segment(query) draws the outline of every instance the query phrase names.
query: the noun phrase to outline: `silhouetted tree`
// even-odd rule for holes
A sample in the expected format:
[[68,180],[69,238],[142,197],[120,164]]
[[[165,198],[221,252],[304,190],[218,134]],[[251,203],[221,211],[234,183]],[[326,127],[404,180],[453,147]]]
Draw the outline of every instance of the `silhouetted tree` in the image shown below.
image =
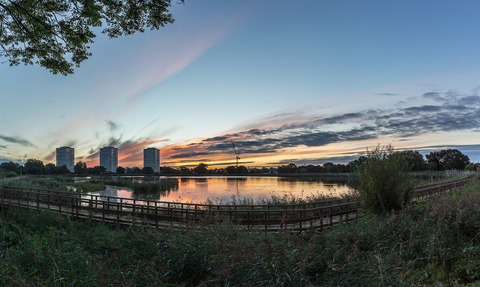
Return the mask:
[[181,166],[179,172],[180,174],[185,175],[191,174],[191,170],[188,168],[184,166]]
[[357,172],[358,169],[360,165],[366,161],[367,157],[363,156],[358,157],[360,158],[354,160],[350,162],[349,161],[350,168],[352,172]]
[[160,168],[161,172],[161,173],[168,174],[175,174],[179,172],[175,169],[171,167],[165,166],[164,166]]
[[102,166],[94,166],[93,168],[87,170],[91,174],[102,174],[106,172],[106,168]]
[[422,154],[421,155],[419,151],[408,150],[404,150],[406,151],[399,151],[398,153],[403,156],[404,156],[406,160],[411,168],[411,171],[422,171],[427,169],[427,166]]
[[297,170],[297,166],[295,164],[291,163],[287,165],[284,165],[277,167],[278,173],[295,173]]
[[142,171],[144,174],[154,174],[154,172],[153,168],[149,167],[144,167]]
[[237,168],[234,166],[228,166],[225,170],[227,174],[232,175],[237,173]]
[[430,170],[435,170],[440,171],[448,169],[454,169],[463,170],[470,162],[469,157],[456,149],[449,149],[445,150],[435,151],[425,155],[428,162],[428,166]]
[[55,164],[51,163],[49,163],[45,165],[47,172],[47,174],[58,174],[57,168],[56,168]]
[[37,175],[46,174],[46,168],[43,163],[42,161],[35,159],[27,159],[27,160],[24,166],[25,172],[28,174]]
[[242,166],[238,166],[236,169],[236,173],[239,174],[248,174],[248,170],[245,166],[241,165]]
[[70,173],[70,171],[67,167],[66,165],[61,165],[63,166],[56,167],[57,174],[66,174]]
[[336,172],[335,165],[331,162],[327,162],[323,164],[324,172],[327,173],[332,173]]
[[86,163],[80,161],[75,164],[74,169],[75,174],[83,174],[87,173],[88,169],[87,168]]
[[204,163],[201,163],[196,167],[194,169],[195,174],[206,174],[208,171],[208,165]]
[[118,166],[116,170],[116,173],[119,174],[125,174],[126,170],[124,167],[120,166]]
[[21,168],[20,164],[16,163],[9,161],[11,162],[4,162],[0,164],[0,169],[7,171],[14,172],[18,174],[20,173],[20,168]]

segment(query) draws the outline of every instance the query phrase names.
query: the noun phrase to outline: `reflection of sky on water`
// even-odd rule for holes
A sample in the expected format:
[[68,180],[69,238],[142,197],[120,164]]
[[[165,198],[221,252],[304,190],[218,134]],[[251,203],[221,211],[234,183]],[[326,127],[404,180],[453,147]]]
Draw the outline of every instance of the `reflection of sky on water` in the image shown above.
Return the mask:
[[227,176],[223,177],[178,177],[179,185],[178,190],[173,190],[151,195],[132,195],[131,191],[110,186],[103,192],[89,193],[97,195],[130,198],[134,198],[138,200],[156,200],[174,202],[188,202],[197,203],[204,202],[208,199],[215,201],[230,201],[234,195],[236,199],[242,199],[246,198],[255,199],[269,198],[274,195],[281,197],[286,194],[290,194],[296,197],[306,197],[316,193],[337,195],[346,192],[349,188],[344,180],[330,180],[326,182],[317,178],[308,179],[273,177],[244,177]]

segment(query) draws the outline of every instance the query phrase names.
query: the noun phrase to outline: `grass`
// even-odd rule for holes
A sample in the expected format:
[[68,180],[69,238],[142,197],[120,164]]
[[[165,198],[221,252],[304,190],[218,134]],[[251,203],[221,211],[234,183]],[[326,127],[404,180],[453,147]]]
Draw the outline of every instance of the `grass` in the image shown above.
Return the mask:
[[178,188],[178,179],[174,178],[162,179],[159,181],[144,180],[143,182],[135,182],[131,180],[119,179],[120,180],[110,179],[99,179],[85,180],[76,182],[73,178],[65,177],[40,177],[24,176],[20,178],[10,179],[0,179],[0,185],[14,186],[34,188],[54,190],[61,190],[65,191],[74,188],[75,191],[80,192],[86,192],[104,190],[106,185],[116,186],[130,188],[134,193],[139,194],[157,193]]
[[465,174],[459,172],[456,174],[446,174],[446,172],[442,171],[424,171],[422,172],[411,172],[409,173],[410,175],[413,179],[415,185],[421,185],[433,183],[436,183],[458,179],[465,177]]
[[131,180],[119,179],[117,180],[109,179],[97,180],[106,185],[118,186],[125,187],[132,189],[133,193],[142,194],[155,193],[159,192],[178,188],[178,179],[174,178],[165,178],[167,179],[162,179],[158,181],[150,181],[146,180],[142,182],[136,182]]
[[480,191],[480,180],[476,181],[463,189],[425,201],[418,201],[397,213],[378,216],[370,214],[349,224],[341,224],[323,232],[313,231],[299,234],[282,231],[276,233],[248,232],[230,224],[205,225],[180,231],[170,230],[157,230],[139,227],[120,228],[90,221],[76,221],[49,213],[13,212],[0,214],[0,286],[239,286],[402,286],[406,285],[425,286],[478,286],[480,282]]
[[218,198],[214,200],[208,199],[200,204],[211,205],[222,205],[226,206],[245,205],[251,206],[252,205],[256,206],[263,205],[276,205],[280,206],[287,205],[299,204],[322,201],[335,200],[344,199],[349,197],[349,194],[345,194],[340,196],[336,194],[332,193],[321,193],[317,191],[316,193],[312,193],[309,195],[295,195],[291,193],[286,193],[280,196],[271,194],[270,198],[259,198],[255,199],[249,198],[238,198],[234,195],[231,196],[230,200],[222,200]]

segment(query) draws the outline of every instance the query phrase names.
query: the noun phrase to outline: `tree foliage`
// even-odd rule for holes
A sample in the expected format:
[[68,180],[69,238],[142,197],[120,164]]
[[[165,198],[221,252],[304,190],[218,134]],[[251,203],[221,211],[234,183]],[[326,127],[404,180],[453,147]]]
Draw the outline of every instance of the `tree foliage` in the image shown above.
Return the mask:
[[48,174],[65,174],[70,173],[70,171],[67,167],[66,165],[59,166],[55,166],[53,163],[49,163],[45,165],[47,175]]
[[47,170],[45,166],[42,161],[35,159],[27,159],[27,160],[24,166],[25,172],[28,174],[37,175],[46,174]]
[[83,174],[87,173],[88,169],[87,168],[86,163],[82,162],[77,162],[74,167],[74,170],[75,174]]
[[116,170],[116,173],[119,174],[125,174],[126,170],[124,167],[120,166],[118,166]]
[[90,56],[89,47],[96,35],[93,30],[94,27],[106,26],[101,32],[112,38],[124,35],[131,35],[137,32],[144,32],[146,28],[157,29],[175,21],[167,9],[171,6],[171,0],[147,0],[141,1],[129,0],[0,0],[0,56],[6,57],[12,66],[22,63],[28,65],[39,64],[55,74],[59,73],[65,75],[73,73],[73,67],[77,67]]
[[187,167],[185,166],[181,166],[179,169],[179,174],[185,175],[186,174],[191,174],[191,170]]
[[4,162],[0,164],[0,169],[6,172],[13,172],[19,175],[21,168],[20,164],[16,163],[9,161],[11,162]]
[[402,153],[394,152],[391,144],[383,147],[377,145],[372,151],[367,150],[367,155],[364,161],[358,168],[358,179],[357,188],[359,199],[364,202],[366,208],[375,213],[385,213],[394,210],[396,211],[401,209],[403,205],[409,203],[414,190],[413,185],[409,176],[410,166]]
[[426,155],[426,157],[428,164],[430,170],[434,170],[441,171],[449,169],[455,169],[462,170],[471,162],[468,156],[464,154],[460,151],[456,149],[443,149],[445,150],[435,151],[430,153]]
[[134,174],[140,174],[142,173],[142,169],[138,167],[134,166],[131,170],[131,173]]
[[88,168],[88,173],[91,174],[102,174],[106,172],[106,168],[103,166],[95,166],[92,168]]
[[143,174],[154,174],[154,171],[152,167],[144,167],[142,170]]
[[166,166],[164,166],[160,167],[160,169],[161,173],[168,174],[177,174],[178,172],[178,170],[174,168]]
[[57,174],[65,174],[70,173],[70,171],[66,165],[64,165],[56,167]]
[[200,164],[196,167],[194,169],[195,174],[207,174],[208,170],[208,165],[204,163],[198,163]]
[[421,155],[419,151],[407,150],[403,150],[405,151],[401,151],[397,152],[400,153],[405,159],[409,165],[411,169],[409,170],[414,171],[422,171],[426,170],[427,167],[424,159],[422,153]]

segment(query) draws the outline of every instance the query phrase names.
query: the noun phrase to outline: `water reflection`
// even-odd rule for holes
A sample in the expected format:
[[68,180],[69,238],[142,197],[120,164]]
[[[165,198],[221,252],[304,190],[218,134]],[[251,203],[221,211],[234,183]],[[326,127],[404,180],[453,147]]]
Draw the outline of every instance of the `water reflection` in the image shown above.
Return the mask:
[[[349,190],[346,179],[295,178],[273,177],[242,177],[234,176],[212,177],[199,177],[192,176],[188,177],[178,177],[179,182],[178,189],[150,194],[134,194],[130,189],[114,187],[109,186],[105,191],[94,194],[109,196],[114,196],[130,198],[140,200],[150,200],[176,202],[184,202],[201,203],[209,200],[215,202],[227,202],[235,198],[235,200],[250,199],[257,200],[269,198],[273,196],[281,197],[288,195],[305,198],[317,194],[322,194],[339,195],[345,193]],[[134,181],[151,180],[160,180],[165,177],[150,177],[147,179],[140,177],[135,177]]]

